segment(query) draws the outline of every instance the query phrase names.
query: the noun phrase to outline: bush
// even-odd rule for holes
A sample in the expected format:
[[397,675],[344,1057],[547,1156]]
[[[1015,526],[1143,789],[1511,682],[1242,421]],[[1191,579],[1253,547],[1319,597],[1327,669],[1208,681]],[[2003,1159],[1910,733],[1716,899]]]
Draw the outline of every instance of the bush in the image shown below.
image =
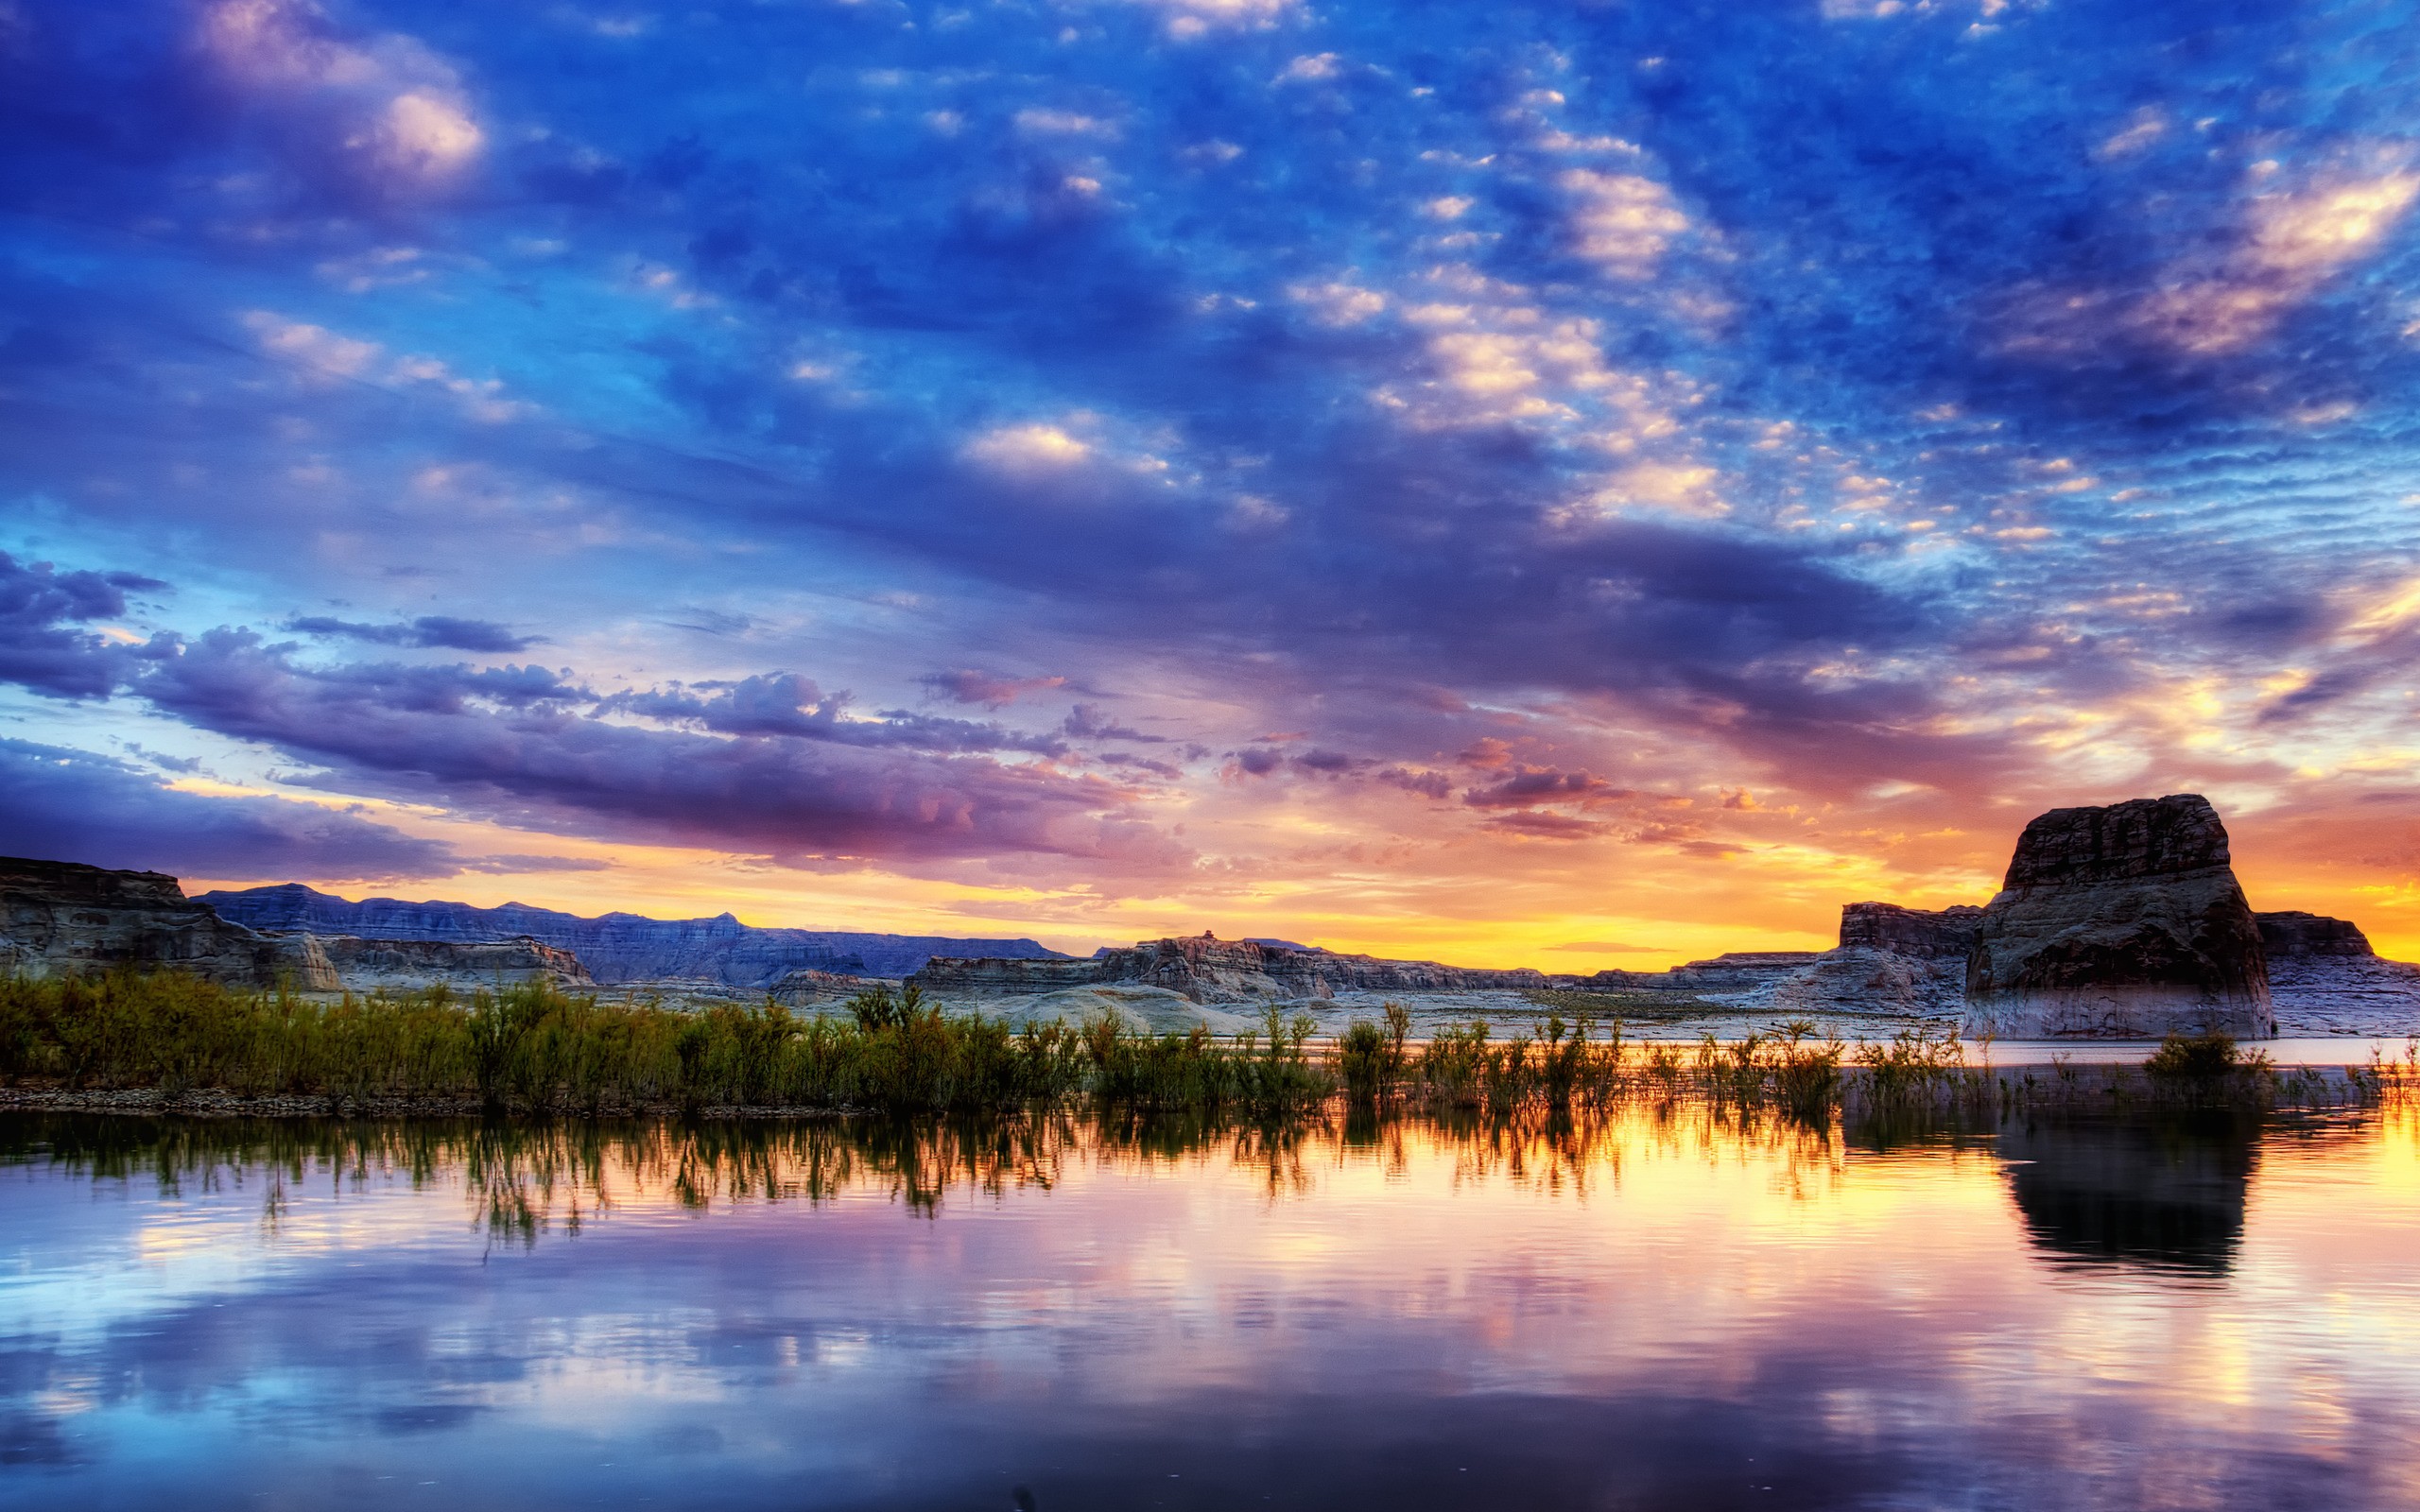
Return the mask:
[[1383,1090],[1388,1072],[1389,1038],[1375,1023],[1358,1020],[1348,1026],[1339,1043],[1339,1061],[1348,1095],[1357,1103],[1374,1103]]
[[2225,1075],[2240,1067],[2236,1040],[2226,1034],[2214,1032],[2192,1036],[2169,1034],[2143,1065],[2147,1074],[2167,1079],[2191,1078],[2204,1079]]

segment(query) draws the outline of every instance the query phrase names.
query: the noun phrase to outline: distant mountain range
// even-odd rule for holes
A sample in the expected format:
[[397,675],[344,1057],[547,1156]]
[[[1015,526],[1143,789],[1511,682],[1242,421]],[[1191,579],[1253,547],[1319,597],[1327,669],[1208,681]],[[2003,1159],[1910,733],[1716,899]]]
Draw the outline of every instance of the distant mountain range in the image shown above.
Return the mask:
[[451,902],[411,902],[383,898],[351,901],[292,884],[199,895],[223,918],[254,929],[354,936],[381,940],[493,941],[527,936],[575,954],[600,986],[656,980],[703,980],[740,989],[769,987],[790,971],[803,969],[886,977],[905,977],[935,955],[1028,959],[1069,959],[1029,938],[970,938],[748,927],[727,913],[709,919],[662,920],[621,912],[588,918],[515,903],[487,909]]

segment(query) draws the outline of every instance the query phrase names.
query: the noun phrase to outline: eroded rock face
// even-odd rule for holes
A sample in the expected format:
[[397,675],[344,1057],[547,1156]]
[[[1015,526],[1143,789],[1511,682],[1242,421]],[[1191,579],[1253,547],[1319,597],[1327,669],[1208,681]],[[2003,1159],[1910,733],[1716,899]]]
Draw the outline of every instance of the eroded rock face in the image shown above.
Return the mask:
[[564,989],[594,988],[596,985],[577,956],[528,937],[497,942],[468,942],[366,939],[349,936],[283,936],[303,941],[320,952],[344,989],[358,991],[413,991],[441,985],[464,993],[538,981]]
[[2226,833],[2213,807],[2200,795],[2174,795],[2097,808],[2061,809],[2038,816],[2022,833],[2001,892],[1983,909],[1966,968],[1967,1020],[1970,1031],[2019,1038],[2079,1036],[2135,1038],[2215,1029],[2247,1039],[2275,1033],[2267,964],[2258,927],[2231,868]]
[[2379,959],[2363,933],[2353,922],[2294,910],[2256,914],[2267,956],[2272,995],[2282,1033],[2405,1035],[2420,1022],[2420,965]]
[[1757,997],[1806,971],[1824,958],[1818,953],[1783,951],[1779,952],[1734,952],[1653,972],[1609,969],[1583,976],[1560,976],[1548,979],[1549,986],[1599,991],[1658,991],[1716,1001]]
[[0,858],[0,971],[34,977],[95,974],[121,968],[181,970],[232,986],[267,988],[284,982],[302,990],[334,990],[339,984],[325,954],[311,941],[268,936],[222,919],[209,905],[185,898],[176,878],[153,872],[113,871],[72,863]]
[[873,980],[857,974],[810,970],[792,971],[767,989],[767,994],[774,1003],[790,1007],[813,1007],[845,1002],[875,985]]
[[2376,954],[2363,932],[2351,921],[2300,911],[2259,912],[2255,917],[2267,957],[2273,966],[2282,958],[2299,956],[2369,957]]
[[1848,903],[1843,906],[1839,943],[1841,948],[1865,947],[1897,955],[1926,958],[1954,957],[1962,963],[1969,954],[1984,909],[1975,905],[1956,905],[1941,910],[1915,909],[1880,902]]

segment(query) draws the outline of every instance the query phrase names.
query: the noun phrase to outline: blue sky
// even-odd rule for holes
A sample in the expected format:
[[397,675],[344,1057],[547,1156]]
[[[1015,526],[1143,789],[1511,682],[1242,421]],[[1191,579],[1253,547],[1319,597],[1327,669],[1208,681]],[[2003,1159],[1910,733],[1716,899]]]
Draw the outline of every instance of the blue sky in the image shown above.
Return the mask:
[[194,877],[673,911],[711,902],[768,922],[986,926],[1079,944],[1188,926],[1579,965],[1820,936],[1850,898],[1987,895],[2014,831],[2039,808],[2192,788],[2215,797],[2274,905],[2324,906],[2420,940],[2409,653],[2420,611],[2412,402],[2420,369],[2420,33],[2409,6],[1880,4],[1373,7],[1275,0],[496,8],[441,4],[16,4],[0,6],[0,844]]

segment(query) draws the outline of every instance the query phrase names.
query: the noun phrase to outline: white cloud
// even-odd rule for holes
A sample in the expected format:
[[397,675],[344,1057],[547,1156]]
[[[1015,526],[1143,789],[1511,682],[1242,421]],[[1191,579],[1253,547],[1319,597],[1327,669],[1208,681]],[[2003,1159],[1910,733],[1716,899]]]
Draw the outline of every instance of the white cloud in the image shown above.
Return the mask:
[[378,344],[348,338],[319,325],[286,320],[267,311],[252,311],[242,317],[243,323],[254,333],[264,352],[310,372],[333,379],[361,375],[379,356],[382,350]]
[[[2222,252],[2194,251],[2172,264],[2155,289],[2138,298],[2062,290],[2026,309],[2032,329],[2010,343],[2013,351],[2089,351],[2117,324],[2181,353],[2221,356],[2255,344],[2347,266],[2374,252],[2420,196],[2420,171],[2400,167],[2361,177],[2339,177],[2294,189],[2268,189],[2246,199],[2242,240]],[[2277,164],[2253,164],[2252,184],[2266,186],[2280,173]]]
[[1339,76],[1341,70],[1339,56],[1332,52],[1295,57],[1276,77],[1276,82],[1312,82],[1331,79]]
[[1167,15],[1167,30],[1180,40],[1195,40],[1220,30],[1269,29],[1297,16],[1302,11],[1302,0],[1136,0]]
[[1092,447],[1057,425],[1037,422],[994,429],[969,442],[964,449],[966,455],[986,465],[1015,472],[1062,469],[1080,463],[1092,455]]
[[259,95],[292,109],[331,113],[336,135],[360,171],[382,188],[432,188],[451,180],[475,160],[486,142],[453,67],[417,40],[397,33],[357,42],[340,37],[323,9],[303,0],[220,0],[199,13],[197,29],[199,48],[232,78]]
[[1612,275],[1629,279],[1646,279],[1672,240],[1689,228],[1689,222],[1664,185],[1636,175],[1604,173],[1575,167],[1560,175],[1556,182],[1571,198],[1574,207],[1570,220],[1580,253]]
[[1308,308],[1317,322],[1333,327],[1354,326],[1371,319],[1385,310],[1389,300],[1381,293],[1345,282],[1330,282],[1322,284],[1291,285],[1288,290],[1288,297]]
[[400,172],[424,178],[449,177],[475,156],[483,143],[483,133],[458,104],[424,91],[402,94],[389,102],[376,131],[359,141],[374,147],[389,165]]
[[433,271],[423,250],[409,247],[379,247],[352,256],[321,262],[315,269],[320,275],[354,293],[364,293],[375,288],[425,282]]
[[1045,108],[1026,108],[1015,112],[1014,123],[1020,132],[1031,136],[1079,136],[1108,137],[1116,135],[1116,128],[1110,123],[1079,112]]
[[2147,148],[2168,133],[2169,127],[2166,114],[2155,107],[2145,107],[2135,112],[2128,125],[2102,141],[2095,150],[2095,156],[2104,161],[2124,157]]

